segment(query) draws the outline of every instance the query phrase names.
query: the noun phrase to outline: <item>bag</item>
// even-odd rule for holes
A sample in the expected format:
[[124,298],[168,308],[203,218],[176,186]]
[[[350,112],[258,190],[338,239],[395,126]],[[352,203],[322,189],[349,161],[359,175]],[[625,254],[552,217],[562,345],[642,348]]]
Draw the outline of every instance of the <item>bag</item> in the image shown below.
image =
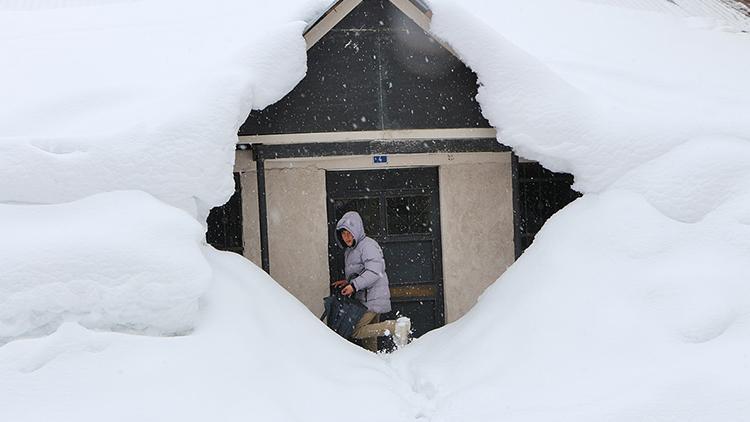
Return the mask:
[[324,298],[324,312],[320,319],[322,320],[327,317],[327,325],[335,332],[349,341],[354,333],[356,325],[367,311],[367,307],[358,300],[354,298],[341,295],[340,291],[337,291],[329,297]]

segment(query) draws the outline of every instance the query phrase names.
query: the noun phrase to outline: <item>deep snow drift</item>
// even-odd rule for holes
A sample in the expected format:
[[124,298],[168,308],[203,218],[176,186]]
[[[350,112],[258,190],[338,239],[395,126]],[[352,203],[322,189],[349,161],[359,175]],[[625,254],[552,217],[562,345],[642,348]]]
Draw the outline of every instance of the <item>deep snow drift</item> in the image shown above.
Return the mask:
[[310,314],[308,310],[259,269],[233,253],[213,251],[206,247],[207,260],[215,272],[212,288],[206,295],[200,322],[191,335],[165,338],[89,331],[74,323],[68,323],[48,337],[13,341],[0,348],[0,421],[26,421],[316,421],[331,420],[327,412],[334,405],[340,414],[355,415],[358,421],[414,421],[415,415],[413,393],[383,361],[343,340]]
[[[0,194],[3,240],[0,279],[0,339],[49,332],[66,320],[78,321],[91,328],[170,334],[189,332],[197,318],[198,298],[206,292],[211,273],[199,249],[203,242],[199,221],[204,221],[209,209],[226,201],[234,190],[232,171],[238,128],[251,108],[262,108],[285,95],[305,74],[304,18],[315,17],[328,1],[291,1],[271,8],[264,2],[158,0],[150,2],[115,1],[100,5],[77,1],[33,2],[26,11],[15,3],[0,11],[0,55],[8,60],[0,72]],[[145,192],[151,195],[115,194],[85,200],[89,195],[124,190]],[[30,204],[61,204],[47,207]]]
[[[459,322],[427,335],[387,361],[357,349],[335,336],[275,283],[244,259],[201,246],[199,221],[232,192],[231,171],[236,132],[248,109],[262,107],[284,96],[304,74],[303,19],[311,19],[328,1],[220,1],[216,2],[63,0],[36,2],[25,12],[18,1],[0,12],[0,54],[13,62],[0,70],[0,213],[4,235],[0,252],[0,338],[37,336],[0,345],[0,419],[11,421],[82,420],[329,420],[332,407],[351,420],[512,421],[750,421],[750,283],[750,82],[750,36],[714,20],[614,6],[618,0],[433,1],[433,27],[479,75],[482,110],[499,131],[499,138],[526,158],[539,160],[551,169],[572,172],[585,195],[551,219],[528,250]],[[132,332],[189,335],[165,337],[135,336]]]
[[237,130],[251,108],[262,108],[277,100],[294,87],[305,74],[305,43],[300,35],[306,25],[301,19],[313,17],[330,2],[326,0],[291,0],[272,5],[264,1],[112,1],[97,7],[86,1],[79,7],[59,7],[68,4],[76,6],[78,1],[47,1],[51,8],[40,8],[46,1],[30,3],[30,11],[0,9],[0,43],[5,60],[0,79],[0,117],[0,202],[55,203],[71,201],[96,193],[115,190],[143,190],[166,202],[204,218],[210,208],[226,201],[235,187],[231,176]]
[[[216,252],[204,245],[202,223],[209,208],[225,202],[233,190],[232,167],[238,127],[251,108],[261,108],[285,95],[305,73],[304,19],[313,19],[329,1],[132,1],[44,0],[0,5],[0,93],[0,233],[0,382],[0,421],[272,421],[321,420],[331,402],[343,413],[374,422],[415,420],[410,390],[384,361],[340,339],[259,269],[237,255]],[[363,415],[362,402],[351,397],[365,398],[371,403]]]
[[514,147],[522,156],[537,159],[550,168],[572,172],[584,196],[549,220],[529,249],[482,297],[480,303],[461,321],[424,337],[397,357],[397,365],[418,391],[433,400],[432,421],[629,421],[640,420],[749,421],[750,354],[750,192],[750,85],[744,72],[750,68],[750,34],[727,30],[710,22],[573,1],[495,2],[434,0],[432,30],[449,42],[478,74],[481,84],[479,97],[484,113],[499,130],[499,140]]
[[0,205],[0,230],[8,240],[12,239],[12,251],[5,250],[0,257],[0,344],[16,336],[48,334],[64,321],[77,321],[89,328],[153,333],[188,333],[196,321],[200,297],[206,292],[211,275],[211,268],[204,259],[200,245],[204,236],[204,229],[197,221],[181,210],[167,206],[143,192],[123,191],[95,195],[72,203],[49,205]]

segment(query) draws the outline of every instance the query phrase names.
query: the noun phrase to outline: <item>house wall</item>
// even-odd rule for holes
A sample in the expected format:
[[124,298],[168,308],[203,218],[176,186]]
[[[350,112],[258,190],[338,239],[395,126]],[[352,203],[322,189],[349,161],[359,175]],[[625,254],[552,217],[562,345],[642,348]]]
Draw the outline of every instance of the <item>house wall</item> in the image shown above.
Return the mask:
[[[270,272],[273,278],[317,315],[322,313],[322,299],[329,294],[328,281],[329,277],[327,253],[327,225],[325,179],[325,172],[318,169],[301,167],[282,168],[267,165],[266,176]],[[242,195],[245,248],[244,256],[261,266],[256,170],[252,161],[243,153],[237,160],[243,186]]]
[[[510,153],[459,153],[455,154],[415,154],[390,156],[388,164],[377,168],[421,166],[439,166],[440,203],[446,323],[455,321],[470,309],[487,286],[496,280],[514,260],[512,186]],[[328,294],[327,228],[325,178],[325,170],[373,169],[371,156],[266,161],[266,183],[268,207],[270,272],[278,282],[318,316],[322,311],[322,298]],[[245,256],[260,264],[255,166],[247,151],[238,151],[236,170],[241,173],[245,246]]]
[[[477,101],[477,76],[444,44],[432,37],[427,30],[430,18],[408,1],[373,0],[364,2],[342,2],[305,35],[308,43],[306,77],[285,97],[262,110],[253,111],[238,132],[248,138],[242,143],[289,144],[298,141],[313,142],[367,140],[391,141],[423,139],[494,139],[496,134],[484,117]],[[373,166],[372,156],[359,156],[266,161],[266,171],[270,272],[276,280],[317,314],[321,311],[322,299],[328,292],[327,222],[325,171],[420,166],[439,166],[445,319],[452,322],[473,306],[479,294],[514,260],[512,183],[510,153],[390,155],[388,165]],[[256,263],[260,261],[255,167],[247,150],[237,154],[237,171],[241,173],[245,245],[245,255]]]
[[[259,223],[259,212],[257,192],[257,181],[255,168],[251,158],[251,151],[237,151],[235,170],[240,175],[243,230],[243,255],[260,267],[261,262],[260,235],[258,221]],[[240,166],[239,163],[244,163],[245,167]]]
[[515,260],[511,169],[509,153],[499,154],[504,160],[497,162],[466,163],[440,166],[441,225],[443,229],[442,236],[446,322],[455,321],[473,307],[481,293],[505,271]]

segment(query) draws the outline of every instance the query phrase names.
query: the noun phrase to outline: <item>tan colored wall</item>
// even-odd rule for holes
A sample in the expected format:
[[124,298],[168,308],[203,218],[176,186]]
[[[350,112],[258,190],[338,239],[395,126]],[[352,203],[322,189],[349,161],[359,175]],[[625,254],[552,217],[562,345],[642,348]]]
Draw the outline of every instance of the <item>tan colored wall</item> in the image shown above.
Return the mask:
[[440,167],[440,189],[444,284],[446,322],[452,322],[464,315],[476,302],[479,295],[513,263],[515,258],[512,195],[512,181],[509,154],[502,154],[508,156],[508,162],[446,165]]
[[244,250],[243,255],[260,267],[261,265],[260,238],[258,220],[259,222],[259,213],[257,195],[257,186],[256,171],[240,173],[240,180],[242,192],[243,233],[243,244]]
[[[327,215],[326,211],[325,170],[309,167],[288,167],[269,162],[266,168],[266,180],[269,246],[269,261],[271,276],[281,285],[317,315],[322,314],[322,300],[329,292],[328,283],[329,277],[327,251]],[[249,151],[239,151],[236,158],[235,171],[240,172],[242,192],[244,256],[260,267],[261,263],[256,170]]]
[[266,171],[267,201],[269,232],[269,254],[271,275],[276,280],[310,309],[316,316],[323,312],[323,299],[329,292],[328,246],[325,177],[325,171],[317,169],[301,168],[277,169],[271,168]]
[[[443,260],[446,322],[455,321],[473,306],[479,296],[514,260],[511,165],[509,153],[469,153],[465,154],[428,154],[391,156],[387,165],[377,167],[439,166]],[[266,162],[266,179],[269,220],[269,244],[271,275],[318,316],[322,311],[322,298],[328,293],[327,226],[325,180],[325,170],[358,169],[372,168],[372,157],[367,156],[323,159],[304,159]],[[259,265],[260,261],[255,166],[247,152],[239,151],[235,170],[241,173],[245,243],[245,256]]]

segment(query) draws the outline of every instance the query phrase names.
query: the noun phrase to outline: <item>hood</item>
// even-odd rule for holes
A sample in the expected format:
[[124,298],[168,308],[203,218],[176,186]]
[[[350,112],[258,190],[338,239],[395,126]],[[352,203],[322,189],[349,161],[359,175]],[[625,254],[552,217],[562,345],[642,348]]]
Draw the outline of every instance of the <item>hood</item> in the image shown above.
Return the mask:
[[355,211],[349,211],[343,215],[341,219],[337,222],[335,237],[340,247],[347,248],[340,236],[338,232],[342,229],[346,229],[354,236],[355,240],[354,246],[366,237],[361,216]]

